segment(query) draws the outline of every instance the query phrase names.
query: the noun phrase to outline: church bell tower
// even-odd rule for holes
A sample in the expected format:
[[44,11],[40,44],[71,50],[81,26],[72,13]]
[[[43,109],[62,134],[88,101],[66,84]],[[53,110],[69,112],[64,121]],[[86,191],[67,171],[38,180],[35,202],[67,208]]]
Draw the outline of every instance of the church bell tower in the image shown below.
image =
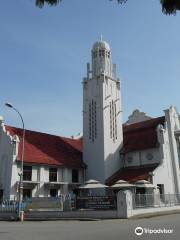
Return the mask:
[[91,52],[92,54],[92,63],[87,65],[87,75],[83,80],[83,160],[87,165],[86,179],[94,179],[103,182],[120,168],[121,166],[120,154],[119,154],[123,139],[122,132],[122,119],[120,86],[120,82],[116,75],[116,65],[112,63],[111,49],[108,43],[101,40],[94,44]]

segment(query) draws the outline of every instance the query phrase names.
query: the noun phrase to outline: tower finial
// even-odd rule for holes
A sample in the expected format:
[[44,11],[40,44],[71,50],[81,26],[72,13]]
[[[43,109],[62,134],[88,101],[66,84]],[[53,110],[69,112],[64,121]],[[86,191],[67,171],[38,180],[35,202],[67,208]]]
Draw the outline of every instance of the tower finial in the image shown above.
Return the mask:
[[101,33],[100,37],[100,41],[103,41],[103,37]]

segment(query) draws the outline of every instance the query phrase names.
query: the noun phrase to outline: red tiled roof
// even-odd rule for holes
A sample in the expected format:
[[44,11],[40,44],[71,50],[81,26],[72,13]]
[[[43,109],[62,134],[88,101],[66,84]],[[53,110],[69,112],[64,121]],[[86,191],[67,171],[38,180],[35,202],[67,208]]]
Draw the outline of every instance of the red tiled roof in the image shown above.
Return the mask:
[[81,152],[83,152],[83,138],[81,137],[78,139],[67,138],[65,137],[61,137],[62,139],[74,148]]
[[135,182],[139,180],[148,180],[150,176],[150,174],[149,173],[154,171],[154,170],[158,165],[159,164],[155,164],[153,165],[144,167],[134,168],[127,168],[121,169],[114,173],[111,177],[106,180],[106,184],[111,185],[115,184],[115,182],[119,180],[123,180],[127,181],[131,183]]
[[[158,146],[158,142],[156,129],[159,124],[164,125],[165,121],[165,117],[157,117],[159,118],[155,118],[137,123],[132,124],[128,125],[123,124],[123,146],[122,153],[126,153],[134,151],[144,150],[146,149],[155,148]],[[108,179],[107,180],[107,184],[113,185],[111,184],[113,184],[120,179],[132,182],[134,182],[138,180],[147,180],[149,176],[149,172],[153,171],[157,166],[158,165],[152,166],[148,165],[150,166],[145,167],[133,168],[129,169],[127,168],[121,169],[116,172]]]
[[[70,139],[43,133],[27,130],[26,129],[25,138],[25,145],[24,158],[24,162],[34,164],[60,165],[68,167],[75,167],[79,168],[84,166],[82,158],[82,139]],[[9,131],[10,135],[18,135],[22,140],[22,129],[9,126],[6,126],[7,131]],[[19,148],[18,160],[21,160],[22,141],[20,141]]]
[[[83,145],[83,138],[75,139],[67,138],[28,130],[26,130],[25,139],[25,146],[24,161],[28,163],[41,164],[56,165],[60,165],[70,167],[80,167],[85,166],[82,159]],[[123,125],[123,153],[157,147],[158,142],[157,139],[156,127],[160,124],[164,125],[165,117],[160,117],[133,124],[127,125]],[[22,129],[9,126],[5,126],[12,136],[17,135],[22,139]],[[19,152],[18,161],[21,157],[22,141],[20,141]]]
[[159,124],[164,125],[165,119],[165,117],[157,117],[159,118],[155,118],[141,122],[128,125],[123,125],[123,152],[125,153],[133,151],[146,149],[158,147],[158,142],[156,129]]

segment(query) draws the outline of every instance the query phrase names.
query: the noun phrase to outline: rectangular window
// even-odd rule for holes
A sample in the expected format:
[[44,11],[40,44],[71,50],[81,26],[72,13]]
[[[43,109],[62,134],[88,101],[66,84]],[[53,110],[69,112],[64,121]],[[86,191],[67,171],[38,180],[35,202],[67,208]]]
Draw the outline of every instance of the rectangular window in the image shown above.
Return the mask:
[[57,182],[57,168],[50,168],[49,171],[49,181],[52,182]]
[[31,181],[32,177],[32,166],[24,166],[23,169],[23,180],[26,181]]
[[74,183],[78,183],[79,181],[79,173],[78,169],[72,169],[72,182]]
[[58,196],[58,192],[57,189],[50,189],[50,197],[57,197]]
[[3,199],[3,191],[4,190],[0,189],[0,203]]
[[157,184],[157,187],[158,185],[160,195],[164,194],[164,184]]
[[14,140],[12,141],[13,149],[13,155],[16,155],[16,141]]

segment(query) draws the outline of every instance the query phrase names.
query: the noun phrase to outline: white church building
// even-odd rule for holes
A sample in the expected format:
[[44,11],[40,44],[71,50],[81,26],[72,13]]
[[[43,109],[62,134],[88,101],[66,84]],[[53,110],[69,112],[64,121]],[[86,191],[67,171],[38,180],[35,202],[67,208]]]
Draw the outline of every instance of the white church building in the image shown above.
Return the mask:
[[[133,183],[139,180],[147,180],[158,187],[161,194],[179,194],[180,192],[180,124],[180,117],[175,107],[171,107],[164,111],[163,117],[152,118],[136,109],[125,124],[122,123],[121,83],[116,74],[116,65],[112,63],[112,53],[109,44],[104,41],[98,41],[93,45],[92,52],[92,62],[87,64],[87,75],[83,80],[83,137],[75,138],[68,138],[27,130],[25,136],[24,166],[23,173],[23,180],[24,196],[33,197],[44,197],[57,196],[62,193],[68,193],[75,189],[86,180],[90,179],[94,179],[106,184],[111,185],[120,180],[125,180]],[[6,125],[2,116],[0,118],[0,199],[5,198],[9,198],[13,199],[17,197],[21,159],[22,143],[22,137],[23,133],[22,129]]]

